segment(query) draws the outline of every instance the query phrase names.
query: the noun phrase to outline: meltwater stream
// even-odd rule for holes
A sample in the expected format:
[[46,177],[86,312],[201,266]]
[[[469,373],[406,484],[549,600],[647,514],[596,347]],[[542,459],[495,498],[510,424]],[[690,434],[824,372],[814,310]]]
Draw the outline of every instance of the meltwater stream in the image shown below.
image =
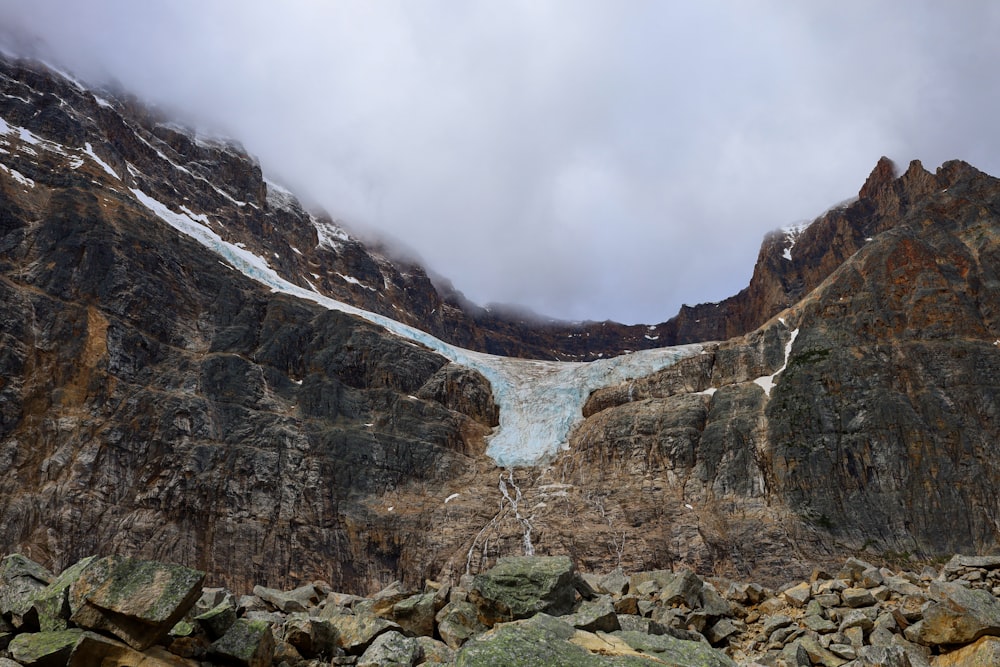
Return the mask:
[[488,439],[487,454],[501,467],[533,466],[543,463],[568,447],[568,436],[573,426],[582,419],[582,406],[591,392],[599,388],[653,373],[684,358],[701,352],[703,346],[696,344],[648,350],[590,362],[561,362],[517,359],[476,352],[454,346],[415,328],[381,315],[360,309],[296,285],[282,278],[261,258],[240,247],[225,241],[201,221],[208,222],[204,216],[175,212],[138,189],[131,189],[138,200],[168,224],[214,251],[240,272],[276,291],[312,301],[327,308],[359,316],[404,338],[424,345],[454,362],[474,369],[484,375],[490,383],[500,411],[500,425]]

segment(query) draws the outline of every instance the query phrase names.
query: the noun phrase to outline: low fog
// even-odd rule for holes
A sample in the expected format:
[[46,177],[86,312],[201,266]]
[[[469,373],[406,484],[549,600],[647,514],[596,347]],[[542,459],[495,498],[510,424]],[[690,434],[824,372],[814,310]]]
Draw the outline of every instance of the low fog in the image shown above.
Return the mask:
[[0,0],[4,47],[42,57],[93,83],[116,84],[205,132],[232,136],[258,157],[267,175],[366,235],[383,233],[398,240],[476,303],[503,302],[559,318],[659,322],[674,314],[681,304],[720,300],[747,285],[762,237],[769,230],[807,220],[855,194],[881,154],[903,167],[914,158],[932,170],[946,160],[958,157],[991,174],[1000,174],[1000,138],[995,127],[1000,107],[1000,5],[984,2],[708,2],[690,3],[505,0],[493,2],[270,2],[173,0],[169,2]]

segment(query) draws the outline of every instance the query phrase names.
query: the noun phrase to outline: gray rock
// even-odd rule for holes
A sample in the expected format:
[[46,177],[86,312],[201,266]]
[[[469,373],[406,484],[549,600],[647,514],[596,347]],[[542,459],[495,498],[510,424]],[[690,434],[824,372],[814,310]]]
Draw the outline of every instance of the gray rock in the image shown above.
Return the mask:
[[17,662],[26,667],[47,667],[66,664],[72,651],[83,635],[83,630],[75,629],[59,631],[19,634],[9,643],[8,650],[10,654]]
[[313,584],[308,584],[289,591],[283,591],[258,585],[254,587],[253,592],[257,597],[283,612],[289,613],[294,612],[304,612],[319,604],[320,598]]
[[526,618],[538,613],[561,615],[571,612],[575,603],[574,568],[572,561],[566,556],[547,557],[502,557],[493,568],[475,577],[473,588],[469,594],[470,600],[478,607],[480,619],[488,625],[503,621]]
[[33,603],[33,609],[38,621],[40,630],[45,631],[67,630],[71,612],[69,602],[69,591],[71,586],[94,560],[92,556],[83,559],[65,570],[46,587],[37,594]]
[[373,641],[371,645],[358,660],[357,667],[388,667],[393,666],[410,667],[419,661],[423,653],[420,643],[414,638],[408,637],[394,630],[380,635]]
[[858,662],[864,667],[911,667],[910,660],[906,653],[901,647],[895,646],[864,646],[858,652]]
[[613,632],[621,629],[619,620],[610,597],[604,596],[590,601],[584,601],[575,613],[566,616],[564,620],[575,628],[592,632],[600,631],[607,632]]
[[486,631],[487,627],[479,622],[477,609],[472,603],[464,601],[450,602],[437,613],[436,617],[438,633],[447,646],[453,649],[458,649],[471,637]]
[[876,600],[870,591],[864,588],[855,588],[851,587],[841,592],[842,599],[845,605],[854,608],[871,606],[876,604]]
[[629,583],[629,579],[623,572],[621,567],[617,567],[616,569],[599,579],[597,583],[598,589],[608,594],[617,595],[623,595],[628,589]]
[[213,657],[241,667],[270,667],[275,652],[275,641],[270,626],[262,621],[249,621],[245,619],[237,619],[225,635],[211,644],[210,653]]
[[410,596],[396,603],[392,607],[389,617],[399,625],[405,633],[411,636],[433,636],[437,599],[436,593],[424,593]]
[[20,554],[10,554],[0,562],[0,614],[13,618],[14,625],[21,628],[23,616],[29,612],[37,595],[41,593],[54,578],[51,572]]
[[92,561],[71,584],[69,596],[72,613],[71,622],[80,627],[111,633],[137,650],[144,650],[165,637],[171,629],[191,608],[200,595],[205,573],[181,566],[113,556]]
[[931,594],[937,600],[924,610],[922,621],[907,629],[907,639],[926,645],[966,644],[986,635],[1000,635],[1000,602],[989,593],[985,591],[967,589],[952,582],[934,582],[931,586]]
[[708,628],[705,635],[709,642],[714,645],[718,645],[730,638],[742,632],[745,628],[745,624],[739,625],[731,619],[723,618]]
[[811,596],[811,588],[810,584],[806,582],[802,582],[783,591],[781,594],[788,603],[792,606],[801,608],[808,602]]
[[333,625],[329,621],[313,618],[302,612],[291,615],[281,627],[281,637],[292,646],[305,658],[311,658],[319,656],[333,656],[337,647],[337,634]]
[[212,641],[222,637],[226,633],[236,620],[237,616],[236,610],[231,599],[225,600],[213,608],[205,612],[194,617],[194,619],[205,632]]
[[678,639],[669,635],[651,635],[621,631],[612,634],[622,640],[634,649],[678,667],[735,667],[735,663],[724,654],[711,648],[707,643]]
[[378,636],[390,631],[402,631],[398,625],[382,618],[365,613],[334,616],[326,620],[336,629],[337,644],[349,654],[360,655],[365,651]]

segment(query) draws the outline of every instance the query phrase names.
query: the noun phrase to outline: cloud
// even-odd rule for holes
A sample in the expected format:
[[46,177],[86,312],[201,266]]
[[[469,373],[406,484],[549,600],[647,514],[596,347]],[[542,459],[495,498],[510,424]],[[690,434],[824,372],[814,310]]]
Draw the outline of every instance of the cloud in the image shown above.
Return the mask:
[[254,2],[187,0],[159,3],[0,0],[0,21],[22,35],[38,36],[45,54],[90,80],[116,79],[124,87],[201,127],[234,136],[260,158],[264,171],[355,227],[386,231],[415,249],[430,267],[476,301],[518,303],[540,313],[569,318],[656,322],[673,315],[680,304],[722,299],[746,285],[764,232],[817,214],[854,193],[883,153],[903,163],[918,157],[930,168],[957,156],[990,173],[1000,173],[996,119],[1000,98],[993,67],[1000,59],[998,10],[990,3],[759,3],[551,2]]

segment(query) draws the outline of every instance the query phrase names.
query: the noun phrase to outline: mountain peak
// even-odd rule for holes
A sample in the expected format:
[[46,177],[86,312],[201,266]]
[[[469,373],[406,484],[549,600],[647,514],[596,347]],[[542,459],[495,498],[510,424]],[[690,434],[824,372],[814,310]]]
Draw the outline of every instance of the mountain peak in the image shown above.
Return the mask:
[[896,180],[898,174],[896,165],[889,157],[882,156],[866,180],[859,193],[859,198],[864,199],[874,198],[882,190]]

